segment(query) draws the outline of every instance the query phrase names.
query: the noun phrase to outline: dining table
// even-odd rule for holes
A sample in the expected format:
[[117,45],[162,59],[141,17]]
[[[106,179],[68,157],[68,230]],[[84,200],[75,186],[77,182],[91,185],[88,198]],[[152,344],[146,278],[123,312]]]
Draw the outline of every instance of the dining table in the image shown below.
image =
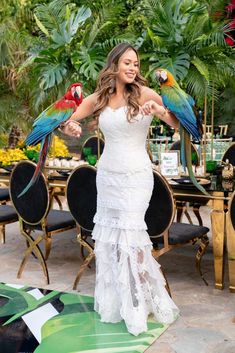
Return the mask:
[[176,201],[194,203],[205,205],[206,203],[211,209],[211,227],[214,267],[214,284],[216,289],[224,289],[224,274],[226,253],[227,251],[229,283],[229,289],[231,292],[235,292],[235,230],[230,225],[228,221],[230,216],[228,206],[229,201],[235,189],[235,180],[224,180],[221,174],[216,175],[210,175],[206,177],[202,176],[199,181],[207,191],[208,195],[205,195],[194,186],[187,177],[185,178],[180,177],[168,180],[173,192]]

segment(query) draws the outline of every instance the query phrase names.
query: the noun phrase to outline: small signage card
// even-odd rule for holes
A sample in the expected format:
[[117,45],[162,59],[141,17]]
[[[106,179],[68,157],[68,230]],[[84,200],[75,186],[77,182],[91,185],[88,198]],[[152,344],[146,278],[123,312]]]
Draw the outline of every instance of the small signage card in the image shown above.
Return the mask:
[[166,152],[162,152],[160,155],[160,166],[161,174],[165,176],[172,177],[178,176],[179,174],[179,151],[170,151]]

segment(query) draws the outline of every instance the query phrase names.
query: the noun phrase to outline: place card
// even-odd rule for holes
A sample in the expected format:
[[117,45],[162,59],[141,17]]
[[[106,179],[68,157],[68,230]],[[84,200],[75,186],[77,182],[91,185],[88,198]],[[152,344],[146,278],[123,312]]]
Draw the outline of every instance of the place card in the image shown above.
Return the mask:
[[160,155],[160,168],[161,174],[167,177],[174,177],[179,175],[179,151],[169,151],[167,152],[162,152]]

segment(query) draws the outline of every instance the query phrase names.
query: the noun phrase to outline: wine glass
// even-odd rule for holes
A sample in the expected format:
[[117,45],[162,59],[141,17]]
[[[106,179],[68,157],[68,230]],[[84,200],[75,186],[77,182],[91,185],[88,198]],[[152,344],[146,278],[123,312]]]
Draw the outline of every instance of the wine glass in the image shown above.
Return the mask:
[[175,129],[172,127],[170,127],[169,131],[170,141],[172,144],[173,140],[173,136],[175,132]]
[[219,135],[220,130],[219,126],[215,126],[214,129],[213,133],[214,131],[214,136],[216,139],[217,135],[218,133]]

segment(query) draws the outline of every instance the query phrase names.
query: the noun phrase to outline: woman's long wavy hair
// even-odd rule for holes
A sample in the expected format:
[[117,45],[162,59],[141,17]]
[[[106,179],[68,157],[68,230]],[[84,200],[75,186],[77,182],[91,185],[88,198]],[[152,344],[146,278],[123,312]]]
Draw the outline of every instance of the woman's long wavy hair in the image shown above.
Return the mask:
[[[94,117],[98,118],[103,109],[108,105],[111,96],[116,90],[116,76],[118,72],[118,63],[120,58],[126,51],[130,49],[134,50],[136,54],[139,62],[138,53],[134,47],[128,43],[120,43],[112,49],[108,56],[106,66],[102,70],[99,75],[98,80],[96,91],[98,94],[97,99],[97,103],[96,108],[94,112]],[[139,72],[138,72],[133,82],[125,85],[125,96],[127,103],[128,111],[127,118],[129,122],[137,115],[139,111],[139,107],[138,103],[141,93],[141,86],[146,86],[147,81],[143,78]]]

